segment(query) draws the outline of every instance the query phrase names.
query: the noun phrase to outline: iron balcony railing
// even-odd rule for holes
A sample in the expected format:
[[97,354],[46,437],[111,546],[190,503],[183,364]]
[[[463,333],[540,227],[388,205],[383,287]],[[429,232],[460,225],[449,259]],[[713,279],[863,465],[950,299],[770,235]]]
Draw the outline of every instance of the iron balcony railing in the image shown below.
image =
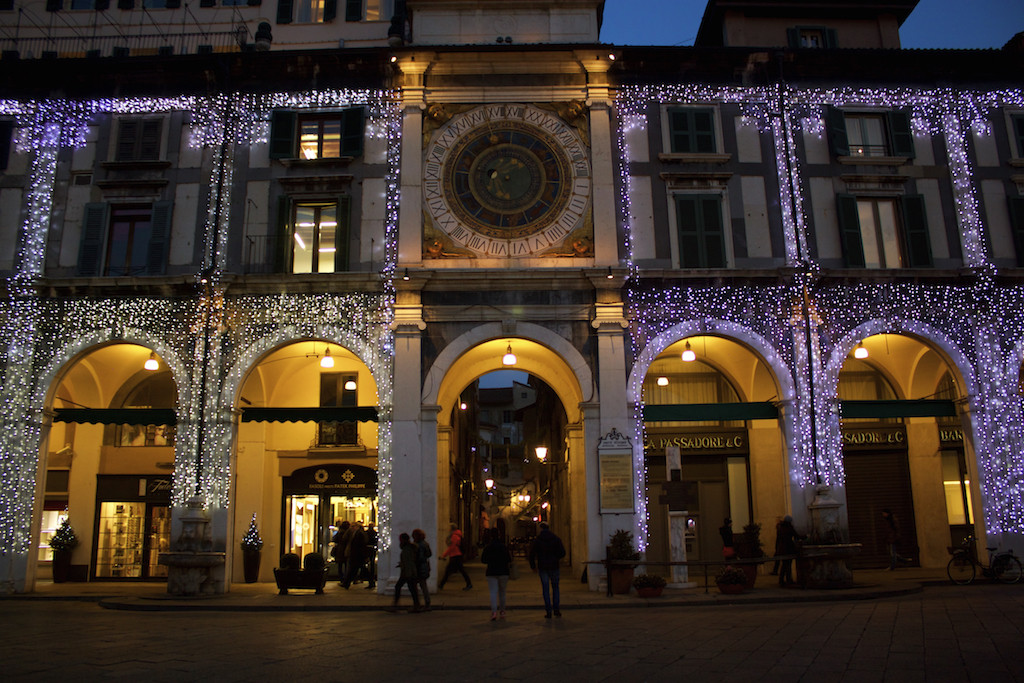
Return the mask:
[[103,57],[162,56],[181,54],[200,54],[218,52],[238,52],[242,50],[236,32],[211,32],[119,35],[113,36],[70,36],[22,38],[0,37],[0,56],[4,59],[75,58]]

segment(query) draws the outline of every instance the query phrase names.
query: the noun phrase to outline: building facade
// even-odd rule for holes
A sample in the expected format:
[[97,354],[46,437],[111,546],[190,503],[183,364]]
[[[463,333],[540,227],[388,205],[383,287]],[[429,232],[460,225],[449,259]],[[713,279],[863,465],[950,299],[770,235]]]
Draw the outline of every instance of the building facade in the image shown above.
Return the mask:
[[[423,527],[440,544],[451,521],[477,537],[486,517],[525,539],[542,518],[565,540],[573,573],[598,588],[607,539],[618,528],[632,531],[652,572],[681,559],[720,559],[719,524],[759,524],[770,551],[776,520],[788,514],[820,543],[860,543],[855,567],[887,564],[885,508],[901,521],[900,553],[921,566],[944,566],[948,547],[970,536],[1011,547],[1024,533],[1021,411],[1024,109],[1020,50],[900,51],[897,28],[917,3],[893,0],[865,15],[835,3],[709,3],[696,47],[617,47],[599,43],[602,1],[586,0],[495,8],[467,0],[346,3],[344,22],[333,2],[302,6],[281,0],[272,15],[261,5],[71,7],[42,1],[23,10],[77,25],[69,46],[55,21],[19,26],[18,46],[4,44],[0,97],[0,267],[4,272],[0,528],[4,590],[28,591],[49,573],[48,537],[65,517],[81,539],[71,561],[76,579],[163,580],[168,569],[157,560],[181,538],[190,500],[210,518],[205,548],[226,554],[203,590],[224,591],[243,577],[240,541],[254,514],[265,542],[262,581],[283,552],[329,554],[338,522],[359,521],[377,526],[380,586],[391,577],[397,533]],[[217,48],[166,50],[142,40],[149,20],[171,46],[183,12],[237,37]],[[824,497],[840,506],[834,524],[813,529],[808,506]],[[518,372],[502,405],[486,381]],[[0,21],[12,25],[17,10],[0,5]]]

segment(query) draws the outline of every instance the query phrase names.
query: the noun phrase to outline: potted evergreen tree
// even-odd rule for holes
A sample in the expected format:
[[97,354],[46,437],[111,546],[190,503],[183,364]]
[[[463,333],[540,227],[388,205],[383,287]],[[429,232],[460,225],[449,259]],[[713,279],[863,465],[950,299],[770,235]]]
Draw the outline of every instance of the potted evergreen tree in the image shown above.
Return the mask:
[[639,597],[646,598],[652,598],[661,596],[663,590],[666,585],[666,581],[662,576],[655,574],[639,574],[633,580],[633,586],[636,590]]
[[67,518],[65,518],[56,532],[50,540],[49,544],[53,552],[52,570],[54,583],[66,582],[69,577],[73,549],[77,546],[78,540]]
[[608,580],[613,594],[628,594],[632,583],[634,571],[640,555],[633,545],[633,537],[630,531],[623,529],[618,529],[611,535],[607,551],[607,557],[609,561],[608,570]]
[[250,525],[241,542],[241,547],[243,555],[243,565],[244,581],[247,583],[253,583],[258,581],[263,542],[259,534],[256,519],[256,514],[254,513],[250,522]]

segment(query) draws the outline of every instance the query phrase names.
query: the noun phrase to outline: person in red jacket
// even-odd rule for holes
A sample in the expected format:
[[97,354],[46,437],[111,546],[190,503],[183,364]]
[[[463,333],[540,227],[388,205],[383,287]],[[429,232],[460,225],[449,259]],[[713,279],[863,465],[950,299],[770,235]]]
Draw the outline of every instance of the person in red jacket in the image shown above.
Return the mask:
[[457,572],[461,573],[466,582],[465,590],[470,590],[472,586],[471,580],[463,566],[463,554],[461,548],[461,544],[463,535],[461,531],[455,523],[450,523],[451,531],[446,540],[447,545],[446,549],[441,555],[442,558],[447,558],[448,562],[443,575],[438,584],[438,590],[441,590],[451,574]]

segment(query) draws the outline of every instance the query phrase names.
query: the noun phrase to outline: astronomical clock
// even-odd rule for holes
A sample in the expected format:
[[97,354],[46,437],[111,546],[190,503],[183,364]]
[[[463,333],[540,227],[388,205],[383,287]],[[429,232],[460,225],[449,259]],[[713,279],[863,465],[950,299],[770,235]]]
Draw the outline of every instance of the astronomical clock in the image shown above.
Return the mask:
[[423,185],[425,222],[424,258],[459,258],[588,257],[593,256],[593,233],[591,207],[592,179],[585,109],[579,101],[559,105],[489,104],[453,112],[442,104],[428,107],[425,134]]

